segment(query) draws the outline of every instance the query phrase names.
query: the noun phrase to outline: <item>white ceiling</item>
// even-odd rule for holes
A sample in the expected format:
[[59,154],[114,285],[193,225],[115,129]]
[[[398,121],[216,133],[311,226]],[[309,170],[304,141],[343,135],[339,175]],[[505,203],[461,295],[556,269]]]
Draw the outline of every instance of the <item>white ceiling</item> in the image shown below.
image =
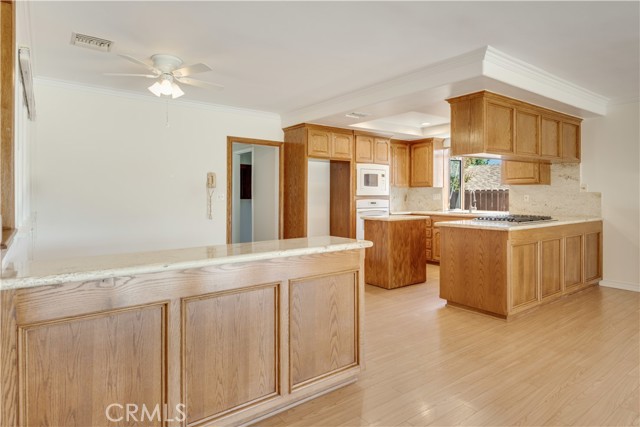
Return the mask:
[[[396,93],[389,89],[358,104],[356,97],[344,102],[352,94],[358,94],[399,77],[490,45],[498,51],[539,68],[586,90],[614,101],[639,97],[639,2],[207,2],[47,1],[22,4],[20,11],[27,18],[18,20],[20,42],[32,46],[33,72],[36,77],[151,95],[146,89],[150,80],[103,76],[105,72],[139,73],[145,70],[113,54],[126,53],[145,60],[155,53],[175,54],[188,63],[205,62],[214,70],[194,77],[224,85],[226,90],[219,92],[185,86],[183,99],[279,113],[291,118],[337,125],[352,124],[361,120],[341,121],[344,106],[369,109],[373,116],[363,120],[377,120],[413,111],[448,119],[448,108],[443,98],[450,92],[424,87],[425,93]],[[113,40],[115,44],[113,53],[103,53],[69,45],[72,31]],[[469,88],[502,84],[486,77],[484,68]],[[340,99],[341,103],[332,104],[331,99]]]

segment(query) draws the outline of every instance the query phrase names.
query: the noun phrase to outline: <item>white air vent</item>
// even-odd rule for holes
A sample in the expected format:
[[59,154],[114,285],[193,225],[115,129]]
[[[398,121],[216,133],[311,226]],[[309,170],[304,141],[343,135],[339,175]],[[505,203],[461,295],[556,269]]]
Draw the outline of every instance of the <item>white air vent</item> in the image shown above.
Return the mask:
[[370,114],[369,113],[359,112],[352,112],[344,115],[347,117],[352,118],[359,119],[370,116]]
[[78,33],[72,33],[71,42],[72,45],[98,50],[105,52],[110,52],[112,47],[113,43],[112,41],[92,36],[82,34]]

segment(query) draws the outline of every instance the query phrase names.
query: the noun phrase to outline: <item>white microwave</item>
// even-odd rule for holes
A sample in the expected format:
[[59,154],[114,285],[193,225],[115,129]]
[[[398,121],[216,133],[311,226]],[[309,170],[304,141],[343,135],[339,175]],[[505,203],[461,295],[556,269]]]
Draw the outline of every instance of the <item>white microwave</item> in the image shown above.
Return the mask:
[[356,196],[389,196],[389,165],[371,164],[357,164],[357,185]]

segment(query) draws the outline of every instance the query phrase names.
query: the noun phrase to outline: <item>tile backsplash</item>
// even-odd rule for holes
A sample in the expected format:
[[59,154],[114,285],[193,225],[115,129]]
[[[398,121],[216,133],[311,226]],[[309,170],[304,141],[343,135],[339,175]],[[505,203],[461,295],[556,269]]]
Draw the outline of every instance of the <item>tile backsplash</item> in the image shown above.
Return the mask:
[[[415,187],[411,188],[405,187],[392,187],[390,189],[390,206],[391,212],[410,211],[419,211],[442,210],[442,188],[420,187]],[[434,200],[434,195],[440,195],[440,199]]]
[[[571,163],[551,164],[551,185],[509,185],[509,213],[524,214],[547,215],[558,217],[578,216],[601,217],[601,194],[596,192],[588,192],[580,190],[580,165]],[[442,188],[418,187],[392,187],[390,189],[390,207],[392,212],[442,210]],[[436,194],[440,194],[440,199],[434,200]],[[528,202],[524,202],[525,196],[528,196]]]
[[[509,185],[509,213],[526,214],[549,215],[557,217],[568,216],[580,216],[601,217],[601,193],[589,192],[580,190],[580,165],[571,163],[551,164],[551,185]],[[529,201],[525,202],[525,195],[529,196]]]

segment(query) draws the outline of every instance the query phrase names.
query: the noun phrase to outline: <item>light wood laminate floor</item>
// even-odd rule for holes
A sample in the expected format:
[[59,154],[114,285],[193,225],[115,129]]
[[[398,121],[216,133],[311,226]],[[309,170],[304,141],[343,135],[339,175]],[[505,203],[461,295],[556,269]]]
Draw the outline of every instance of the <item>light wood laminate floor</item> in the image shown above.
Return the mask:
[[391,290],[366,286],[365,369],[358,382],[260,422],[259,426],[413,426],[436,425],[493,426],[539,425],[622,426],[639,425],[640,349],[639,345],[640,295],[629,291],[595,287],[539,308],[525,317],[507,322],[445,306],[445,302],[438,298],[438,266],[429,265],[427,283]]

